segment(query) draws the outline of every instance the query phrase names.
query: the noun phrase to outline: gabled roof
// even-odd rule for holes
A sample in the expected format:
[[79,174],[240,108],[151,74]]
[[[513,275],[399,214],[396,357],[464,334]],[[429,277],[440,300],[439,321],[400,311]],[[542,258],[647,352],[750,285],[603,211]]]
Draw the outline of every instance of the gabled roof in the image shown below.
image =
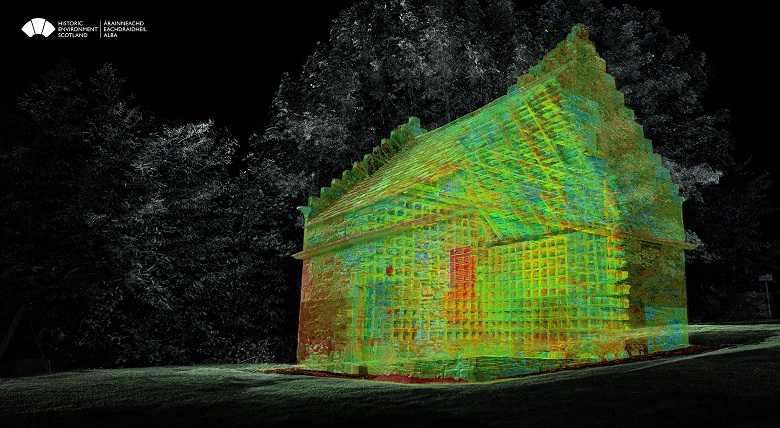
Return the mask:
[[[306,215],[308,225],[318,224],[378,201],[391,198],[413,187],[419,190],[436,181],[439,185],[462,176],[466,169],[478,170],[480,183],[468,182],[472,192],[492,193],[498,196],[490,202],[492,213],[482,213],[497,235],[517,234],[517,228],[571,227],[572,223],[599,217],[603,227],[608,223],[634,233],[644,230],[641,217],[657,215],[658,210],[630,196],[638,192],[669,192],[671,206],[681,202],[676,186],[668,179],[668,171],[662,168],[649,140],[644,139],[641,126],[635,122],[633,112],[623,104],[623,95],[616,89],[614,78],[605,72],[606,64],[597,54],[584,25],[575,25],[570,34],[514,84],[504,96],[458,119],[427,133],[415,117],[399,127],[375,149],[320,192],[320,197],[311,197],[307,206],[298,208]],[[543,189],[520,183],[504,186],[506,195],[501,195],[494,186],[518,178],[493,173],[505,167],[508,161],[530,180],[541,180],[547,183]],[[606,185],[607,176],[614,191],[627,197],[618,202],[605,196],[601,204],[585,209],[593,199],[592,191]],[[641,223],[620,225],[607,218],[614,218],[616,203],[622,204],[621,212]],[[682,225],[670,225],[655,235],[681,241]],[[576,183],[560,181],[567,175],[588,176],[590,190],[584,193]],[[476,149],[502,142],[518,145],[514,152]],[[649,175],[662,180],[657,183],[637,184],[635,178]],[[520,218],[535,219],[536,225],[522,225]]]

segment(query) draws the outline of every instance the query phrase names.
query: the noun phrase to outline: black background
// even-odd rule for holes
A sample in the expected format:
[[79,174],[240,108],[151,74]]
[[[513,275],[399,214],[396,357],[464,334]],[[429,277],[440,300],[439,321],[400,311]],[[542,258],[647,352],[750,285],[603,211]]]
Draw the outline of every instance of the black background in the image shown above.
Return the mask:
[[[266,118],[266,111],[284,70],[296,77],[307,56],[313,52],[318,41],[326,41],[331,24],[341,9],[350,5],[350,0],[307,3],[281,1],[248,7],[231,7],[227,4],[209,3],[207,8],[191,7],[172,10],[146,9],[128,4],[78,9],[67,3],[53,8],[23,5],[0,15],[3,72],[0,96],[3,103],[12,100],[32,83],[63,54],[74,59],[82,77],[88,78],[105,62],[113,63],[140,105],[164,118],[178,118],[190,121],[214,119],[218,126],[228,126],[240,142],[259,130]],[[724,106],[732,112],[731,130],[736,138],[739,159],[752,157],[755,170],[769,170],[775,182],[779,179],[775,155],[778,102],[775,98],[777,81],[778,36],[774,28],[774,15],[768,7],[746,2],[723,4],[714,2],[620,1],[607,0],[605,5],[618,6],[625,2],[642,9],[653,8],[661,12],[665,25],[674,33],[687,33],[693,48],[704,51],[715,76],[704,99],[705,108],[709,114]],[[97,26],[97,20],[125,20],[144,21],[146,33],[120,33],[118,38],[98,38],[94,33],[84,40],[37,36],[29,38],[20,30],[26,21],[38,17],[44,18],[56,25],[57,21],[78,20]],[[518,7],[539,3],[517,1]]]

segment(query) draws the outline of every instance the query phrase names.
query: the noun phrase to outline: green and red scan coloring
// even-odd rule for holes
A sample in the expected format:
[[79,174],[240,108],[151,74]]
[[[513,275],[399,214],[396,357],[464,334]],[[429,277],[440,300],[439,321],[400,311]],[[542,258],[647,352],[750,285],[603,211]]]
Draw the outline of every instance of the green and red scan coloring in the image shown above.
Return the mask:
[[427,132],[413,117],[321,193],[299,209],[305,214],[304,248],[294,256],[303,261],[298,352],[298,363],[303,368],[347,373],[394,374],[419,377],[484,380],[679,348],[688,346],[684,250],[694,247],[684,242],[681,196],[624,101],[582,24],[497,100],[437,129]]

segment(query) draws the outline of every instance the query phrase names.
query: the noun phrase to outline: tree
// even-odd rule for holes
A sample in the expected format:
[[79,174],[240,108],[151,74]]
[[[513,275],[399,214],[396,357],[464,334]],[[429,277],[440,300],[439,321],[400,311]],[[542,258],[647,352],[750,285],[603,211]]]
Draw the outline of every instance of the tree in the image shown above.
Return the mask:
[[[242,182],[231,174],[237,143],[227,130],[216,129],[212,122],[173,124],[161,123],[132,104],[132,96],[124,93],[124,80],[107,64],[85,84],[78,79],[71,63],[67,60],[45,75],[43,81],[20,98],[13,122],[3,123],[4,143],[0,160],[10,191],[4,195],[1,211],[3,241],[8,243],[2,255],[3,279],[1,319],[12,317],[18,306],[26,305],[46,355],[55,360],[58,367],[146,365],[270,358],[270,350],[281,317],[277,291],[265,284],[254,265],[258,258],[240,232],[244,214],[239,204]],[[19,345],[17,355],[30,351]]]
[[[88,116],[84,85],[78,80],[72,63],[64,58],[50,71],[43,75],[42,84],[33,86],[30,91],[19,99],[18,109],[9,109],[3,124],[3,140],[0,162],[4,183],[9,183],[4,193],[0,210],[4,248],[2,255],[2,292],[3,311],[0,316],[4,319],[18,307],[26,306],[28,315],[35,319],[36,323],[77,327],[63,312],[78,312],[83,310],[83,283],[98,280],[100,264],[92,264],[93,252],[87,243],[88,230],[76,209],[84,200],[80,185],[93,148],[82,138],[82,127]],[[34,341],[29,335],[17,341],[31,347]]]

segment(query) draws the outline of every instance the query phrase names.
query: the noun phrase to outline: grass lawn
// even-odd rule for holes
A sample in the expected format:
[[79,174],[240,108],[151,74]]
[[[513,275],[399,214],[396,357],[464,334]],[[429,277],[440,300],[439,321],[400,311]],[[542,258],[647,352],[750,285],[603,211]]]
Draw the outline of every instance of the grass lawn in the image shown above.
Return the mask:
[[49,426],[99,427],[112,426],[154,427],[247,426],[382,426],[449,427],[510,426],[525,427],[548,426],[737,426],[760,427],[780,426],[780,323],[745,325],[691,325],[691,344],[731,346],[710,352],[572,370],[476,384],[407,384],[265,373],[260,370],[284,365],[237,365],[74,371],[27,378],[0,379],[0,427]]

